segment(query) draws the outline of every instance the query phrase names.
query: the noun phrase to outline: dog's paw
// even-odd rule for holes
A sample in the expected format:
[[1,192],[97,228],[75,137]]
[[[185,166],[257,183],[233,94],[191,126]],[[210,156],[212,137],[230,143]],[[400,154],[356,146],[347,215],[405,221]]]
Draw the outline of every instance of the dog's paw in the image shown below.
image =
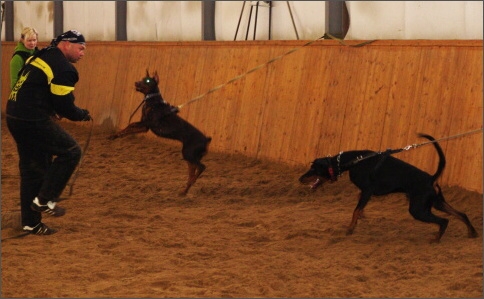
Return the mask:
[[350,228],[348,229],[347,229],[346,233],[347,237],[348,235],[352,235],[354,230],[355,229]]
[[468,236],[470,238],[476,238],[478,237],[478,233],[473,229],[471,229],[470,231],[469,229]]

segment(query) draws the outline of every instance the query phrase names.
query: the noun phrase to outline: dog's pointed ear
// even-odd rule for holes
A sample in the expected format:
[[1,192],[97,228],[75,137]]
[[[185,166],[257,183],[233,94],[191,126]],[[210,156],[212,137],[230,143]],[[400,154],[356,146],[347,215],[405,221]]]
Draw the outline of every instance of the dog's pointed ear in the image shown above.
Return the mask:
[[146,77],[150,77],[148,67],[146,70]]
[[159,83],[159,77],[157,73],[157,72],[156,70],[153,76],[154,79],[157,84]]

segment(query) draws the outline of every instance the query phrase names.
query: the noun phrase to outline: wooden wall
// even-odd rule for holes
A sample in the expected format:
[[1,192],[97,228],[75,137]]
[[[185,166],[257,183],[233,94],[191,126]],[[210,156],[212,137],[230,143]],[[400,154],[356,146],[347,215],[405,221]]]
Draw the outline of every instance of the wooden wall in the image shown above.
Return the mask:
[[[384,150],[388,148],[396,149],[410,144],[426,142],[415,135],[419,132],[429,133],[438,139],[456,135],[482,128],[483,105],[482,94],[482,82],[483,54],[482,41],[378,41],[362,47],[349,47],[330,40],[321,40],[309,46],[301,48],[182,108],[180,115],[212,137],[211,152],[241,153],[258,158],[266,158],[294,165],[308,166],[314,158],[354,149]],[[247,71],[306,43],[307,41],[239,41],[235,42],[88,42],[86,56],[76,65],[81,76],[75,91],[77,105],[90,110],[97,124],[108,131],[126,126],[130,115],[144,98],[134,90],[134,82],[144,76],[147,68],[151,71],[157,71],[160,77],[160,87],[165,100],[174,105],[180,105]],[[482,193],[482,130],[480,132],[440,142],[447,157],[447,166],[441,181],[443,185],[456,185]],[[437,155],[432,146],[428,145],[398,154],[398,157],[432,173],[436,170]],[[7,66],[16,43],[2,42],[2,112],[5,107],[9,83]],[[139,118],[139,111],[132,120]]]

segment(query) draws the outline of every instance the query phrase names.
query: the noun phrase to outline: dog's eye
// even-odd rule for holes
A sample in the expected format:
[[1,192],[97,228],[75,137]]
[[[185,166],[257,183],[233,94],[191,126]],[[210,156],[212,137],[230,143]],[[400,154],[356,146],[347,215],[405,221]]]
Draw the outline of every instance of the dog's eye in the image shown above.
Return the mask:
[[151,83],[151,79],[149,78],[147,78],[143,81],[147,84]]

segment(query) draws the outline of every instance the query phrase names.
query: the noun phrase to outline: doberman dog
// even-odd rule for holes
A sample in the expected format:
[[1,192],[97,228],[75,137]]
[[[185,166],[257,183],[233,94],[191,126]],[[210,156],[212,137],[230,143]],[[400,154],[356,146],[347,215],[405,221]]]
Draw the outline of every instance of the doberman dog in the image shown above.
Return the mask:
[[433,144],[439,156],[438,168],[433,176],[403,161],[392,156],[388,152],[377,152],[365,150],[342,152],[335,156],[315,159],[308,171],[298,179],[302,184],[311,184],[311,189],[315,189],[327,181],[334,182],[343,172],[348,171],[351,182],[357,186],[361,192],[359,200],[353,214],[351,222],[347,231],[347,235],[352,234],[356,226],[358,218],[362,216],[363,211],[372,195],[377,196],[400,192],[405,193],[409,201],[409,212],[416,219],[428,223],[434,223],[439,225],[439,230],[432,242],[439,242],[447,227],[449,220],[435,215],[430,211],[432,207],[458,218],[466,224],[468,231],[468,237],[473,238],[477,237],[477,233],[466,214],[458,211],[449,205],[445,200],[440,187],[436,182],[444,170],[446,162],[444,154],[440,146],[431,135],[419,134],[419,136],[430,140]]
[[190,188],[207,167],[201,161],[202,157],[206,155],[211,138],[206,136],[191,124],[177,115],[178,111],[177,107],[172,106],[163,99],[158,86],[159,78],[157,71],[151,77],[147,69],[146,75],[142,80],[135,82],[135,89],[145,95],[143,102],[141,121],[129,124],[126,128],[108,137],[111,140],[131,134],[142,133],[146,132],[150,130],[158,136],[182,142],[182,157],[188,164],[188,180],[185,188],[181,195],[186,195]]

